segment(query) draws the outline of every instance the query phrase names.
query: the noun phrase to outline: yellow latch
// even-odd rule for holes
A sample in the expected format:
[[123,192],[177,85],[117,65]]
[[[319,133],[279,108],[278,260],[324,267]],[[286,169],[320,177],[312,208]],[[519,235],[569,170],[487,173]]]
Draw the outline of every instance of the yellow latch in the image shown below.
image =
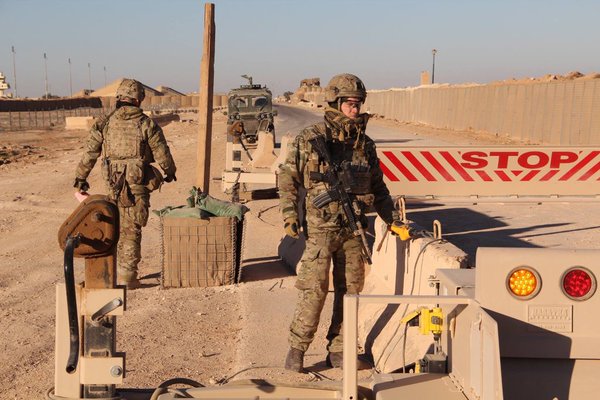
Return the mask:
[[421,334],[426,335],[430,333],[434,335],[440,335],[442,332],[443,326],[443,317],[442,308],[436,307],[432,309],[423,308],[420,313],[419,320],[419,328]]
[[417,317],[418,319],[419,332],[424,335],[432,334],[435,335],[441,335],[443,328],[443,316],[442,309],[438,307],[431,309],[424,307],[419,307],[403,317],[401,321],[402,324],[417,325]]

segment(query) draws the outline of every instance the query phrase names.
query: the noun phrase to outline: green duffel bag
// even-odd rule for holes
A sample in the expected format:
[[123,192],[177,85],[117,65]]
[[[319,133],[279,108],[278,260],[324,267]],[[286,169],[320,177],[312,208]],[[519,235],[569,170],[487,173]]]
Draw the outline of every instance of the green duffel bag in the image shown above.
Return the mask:
[[245,213],[249,210],[246,206],[236,203],[229,202],[217,199],[201,191],[201,190],[194,186],[190,191],[190,197],[188,197],[187,202],[188,207],[195,207],[210,213],[216,216],[236,217],[241,222]]

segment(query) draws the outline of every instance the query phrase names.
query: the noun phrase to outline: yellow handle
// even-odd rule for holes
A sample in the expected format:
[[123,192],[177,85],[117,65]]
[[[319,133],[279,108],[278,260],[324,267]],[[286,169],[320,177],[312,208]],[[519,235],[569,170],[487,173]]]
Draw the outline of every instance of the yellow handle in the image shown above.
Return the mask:
[[394,222],[390,227],[391,232],[396,236],[398,236],[402,241],[406,241],[410,239],[411,237],[411,229],[408,224],[403,224],[396,222]]

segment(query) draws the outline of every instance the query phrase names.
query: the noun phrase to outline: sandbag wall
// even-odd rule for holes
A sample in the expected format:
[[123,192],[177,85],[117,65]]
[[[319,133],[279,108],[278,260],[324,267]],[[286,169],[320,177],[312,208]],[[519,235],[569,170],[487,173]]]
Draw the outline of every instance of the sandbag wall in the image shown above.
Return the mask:
[[369,91],[364,110],[394,120],[425,124],[433,127],[457,130],[483,131],[535,144],[574,145],[600,145],[600,79],[576,80],[533,83],[514,83],[487,85],[449,86],[428,85],[415,88]]

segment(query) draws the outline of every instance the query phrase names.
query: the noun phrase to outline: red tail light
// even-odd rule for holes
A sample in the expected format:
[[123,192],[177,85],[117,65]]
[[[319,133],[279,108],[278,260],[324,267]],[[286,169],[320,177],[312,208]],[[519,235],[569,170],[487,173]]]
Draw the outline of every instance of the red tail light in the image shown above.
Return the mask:
[[596,278],[590,271],[582,267],[572,267],[563,274],[562,281],[562,289],[566,296],[573,300],[585,300],[591,297],[594,293],[596,289]]

